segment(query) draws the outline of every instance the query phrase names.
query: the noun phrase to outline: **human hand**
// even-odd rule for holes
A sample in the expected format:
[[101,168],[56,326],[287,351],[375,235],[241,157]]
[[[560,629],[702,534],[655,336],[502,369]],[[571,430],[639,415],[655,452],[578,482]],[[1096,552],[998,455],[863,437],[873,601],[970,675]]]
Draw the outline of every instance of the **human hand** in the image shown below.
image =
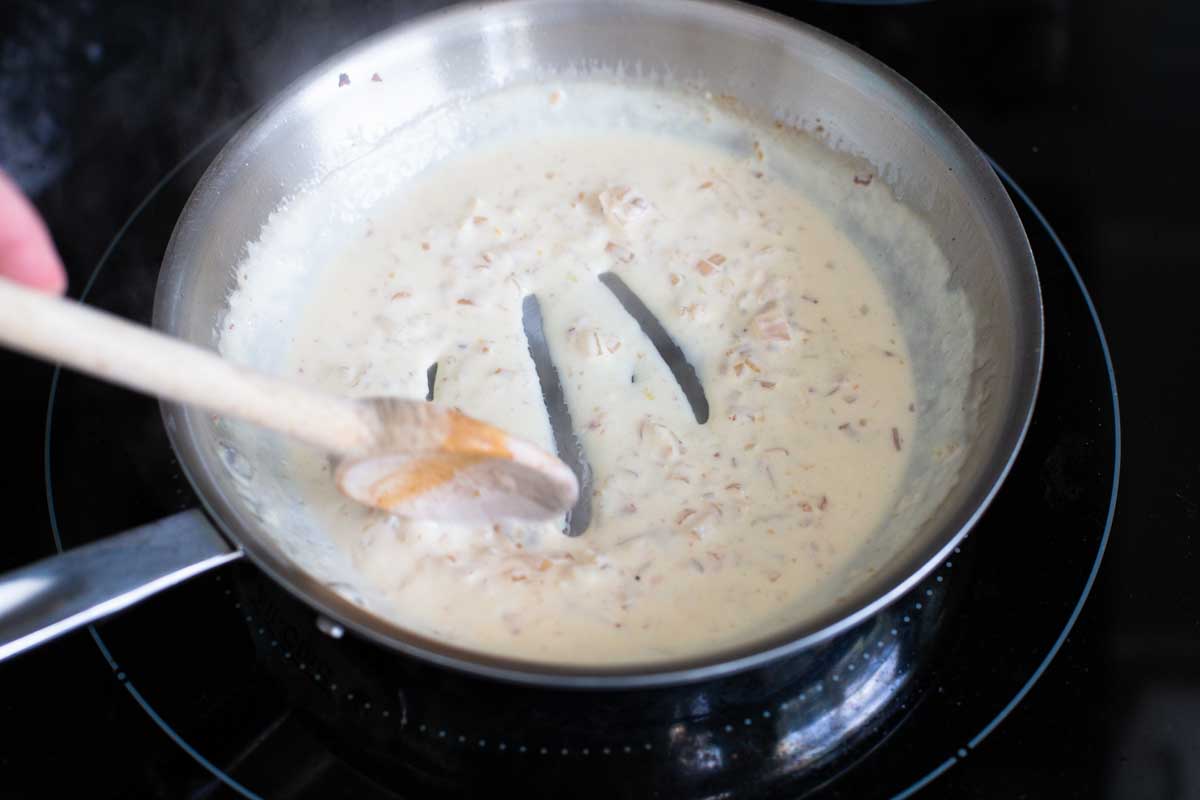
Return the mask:
[[35,208],[5,173],[0,170],[0,276],[51,293],[62,294],[66,288],[66,273],[45,225]]

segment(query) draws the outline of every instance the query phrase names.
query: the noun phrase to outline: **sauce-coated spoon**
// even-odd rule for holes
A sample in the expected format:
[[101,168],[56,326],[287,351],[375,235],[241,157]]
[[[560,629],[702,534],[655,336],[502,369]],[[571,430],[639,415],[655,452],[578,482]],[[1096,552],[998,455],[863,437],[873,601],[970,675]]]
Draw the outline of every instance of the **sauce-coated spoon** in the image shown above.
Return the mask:
[[56,298],[0,278],[0,342],[37,357],[55,361],[110,382],[273,429],[329,451],[341,458],[335,475],[339,489],[354,500],[401,516],[446,521],[479,521],[498,518],[547,519],[573,507],[579,490],[575,474],[561,460],[532,444],[454,410],[420,400],[396,398],[353,399],[335,396],[233,365],[212,352],[70,300]]

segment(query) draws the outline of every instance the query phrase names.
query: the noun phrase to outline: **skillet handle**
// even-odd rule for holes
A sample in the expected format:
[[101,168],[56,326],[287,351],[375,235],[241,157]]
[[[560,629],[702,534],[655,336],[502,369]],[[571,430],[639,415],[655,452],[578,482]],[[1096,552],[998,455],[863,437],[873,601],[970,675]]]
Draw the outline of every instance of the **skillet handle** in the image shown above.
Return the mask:
[[197,508],[176,514],[0,575],[0,661],[39,645],[62,634],[115,613],[181,581],[240,557],[242,551],[231,548]]

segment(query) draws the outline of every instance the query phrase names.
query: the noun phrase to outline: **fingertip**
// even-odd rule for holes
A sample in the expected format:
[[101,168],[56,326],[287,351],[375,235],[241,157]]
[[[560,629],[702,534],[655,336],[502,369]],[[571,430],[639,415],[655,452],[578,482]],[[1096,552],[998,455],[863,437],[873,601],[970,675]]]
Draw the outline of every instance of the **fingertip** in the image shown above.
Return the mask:
[[49,293],[57,295],[65,295],[68,288],[68,279],[64,268],[60,267],[46,276],[46,285],[42,288]]
[[67,275],[47,228],[34,207],[11,179],[0,169],[0,275],[39,290],[55,294],[63,294],[67,287]]
[[53,294],[62,295],[66,293],[68,286],[68,277],[64,266],[52,241],[50,245],[54,256],[50,263],[44,266],[41,272],[43,290]]
[[45,241],[10,243],[5,247],[6,243],[0,242],[0,276],[17,282],[34,289],[52,294],[60,295],[66,292],[67,278],[65,270],[47,238]]

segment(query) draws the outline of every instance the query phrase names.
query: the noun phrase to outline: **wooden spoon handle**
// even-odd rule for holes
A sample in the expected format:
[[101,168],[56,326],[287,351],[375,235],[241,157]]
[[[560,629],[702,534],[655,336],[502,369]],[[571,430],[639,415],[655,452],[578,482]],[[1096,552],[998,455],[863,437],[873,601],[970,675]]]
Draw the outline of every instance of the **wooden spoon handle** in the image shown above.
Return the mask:
[[326,394],[238,367],[212,352],[73,301],[54,297],[0,278],[0,343],[40,358],[61,363],[98,378],[156,396],[201,407],[218,414],[236,417],[279,431],[339,454],[357,452],[371,445],[374,433],[371,421],[355,401]]

